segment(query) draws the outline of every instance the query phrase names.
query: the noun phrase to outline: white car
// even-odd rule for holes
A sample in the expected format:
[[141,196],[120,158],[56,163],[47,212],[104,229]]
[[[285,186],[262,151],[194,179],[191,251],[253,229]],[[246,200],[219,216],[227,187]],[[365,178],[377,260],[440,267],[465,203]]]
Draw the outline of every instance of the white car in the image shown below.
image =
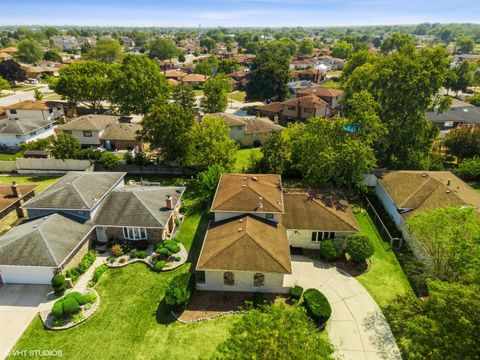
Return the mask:
[[29,84],[37,84],[39,83],[37,79],[30,78],[24,81],[26,82],[24,83]]

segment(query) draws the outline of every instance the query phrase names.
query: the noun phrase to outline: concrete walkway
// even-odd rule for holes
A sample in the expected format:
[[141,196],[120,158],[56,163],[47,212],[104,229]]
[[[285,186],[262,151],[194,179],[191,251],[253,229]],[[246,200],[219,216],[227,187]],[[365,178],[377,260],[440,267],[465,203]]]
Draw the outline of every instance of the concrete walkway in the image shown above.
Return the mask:
[[388,324],[377,304],[363,286],[353,277],[335,268],[303,256],[292,256],[292,274],[285,277],[284,286],[290,287],[297,284],[305,288],[318,288],[328,299],[332,308],[332,316],[326,325],[330,341],[335,348],[335,355],[342,359],[349,360],[401,359],[399,351]]

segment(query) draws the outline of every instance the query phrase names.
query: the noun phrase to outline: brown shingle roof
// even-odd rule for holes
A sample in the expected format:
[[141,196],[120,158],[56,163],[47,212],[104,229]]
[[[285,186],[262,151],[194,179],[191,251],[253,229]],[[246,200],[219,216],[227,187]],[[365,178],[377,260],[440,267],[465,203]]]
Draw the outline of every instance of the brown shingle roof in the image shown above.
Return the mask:
[[142,128],[141,124],[123,123],[111,123],[113,124],[108,124],[100,138],[102,140],[128,140],[133,141],[137,140],[138,134],[137,134]]
[[304,96],[300,98],[296,98],[289,100],[286,101],[282,104],[286,105],[289,105],[305,107],[314,108],[321,107],[327,104],[324,100],[315,94],[311,94],[311,95]]
[[246,118],[242,120],[246,123],[245,134],[249,134],[268,133],[274,131],[282,131],[283,127],[279,125],[274,123],[274,122],[267,118]]
[[18,192],[21,197],[15,197],[13,193],[11,184],[0,184],[0,211],[6,208],[38,187],[38,185],[17,185]]
[[182,82],[203,82],[207,81],[209,77],[205,75],[199,74],[188,74],[181,79]]
[[257,110],[264,112],[279,113],[281,113],[283,110],[283,103],[281,102],[272,102],[272,103],[257,107]]
[[480,211],[480,194],[473,189],[449,171],[395,171],[379,175],[379,181],[383,186],[390,196],[398,209],[413,209],[402,214],[405,219],[417,211],[426,211],[448,206],[460,206],[465,205],[475,207],[477,211]]
[[284,213],[284,206],[282,192],[281,179],[280,175],[272,174],[223,174],[219,182],[212,206],[211,211],[238,212],[249,213]]
[[338,89],[332,88],[328,88],[319,86],[315,86],[315,87],[306,88],[297,90],[297,96],[303,96],[313,94],[315,94],[321,97],[328,98],[339,97],[343,95],[343,91]]
[[215,114],[210,114],[223,120],[226,124],[226,125],[230,127],[235,126],[244,126],[246,125],[242,118],[233,114],[227,113],[213,113]]
[[180,70],[173,70],[171,71],[166,71],[164,74],[164,75],[167,79],[172,78],[181,78],[187,75],[188,74]]
[[5,106],[6,109],[25,110],[47,110],[51,107],[48,102],[40,101],[29,100],[26,100],[13,104]]
[[358,231],[359,227],[346,199],[341,191],[324,191],[309,189],[284,189],[285,214],[282,217],[282,223],[287,229],[332,231],[341,232],[351,232]]
[[110,124],[115,123],[119,121],[119,116],[103,115],[93,115],[86,115],[78,117],[70,121],[65,124],[58,126],[58,129],[63,130],[84,130],[99,131],[105,129],[109,123]]
[[213,225],[208,230],[197,265],[198,270],[228,270],[282,273],[291,273],[290,254],[288,242],[286,235],[286,230],[282,225],[262,220],[250,215],[241,216],[226,220]]

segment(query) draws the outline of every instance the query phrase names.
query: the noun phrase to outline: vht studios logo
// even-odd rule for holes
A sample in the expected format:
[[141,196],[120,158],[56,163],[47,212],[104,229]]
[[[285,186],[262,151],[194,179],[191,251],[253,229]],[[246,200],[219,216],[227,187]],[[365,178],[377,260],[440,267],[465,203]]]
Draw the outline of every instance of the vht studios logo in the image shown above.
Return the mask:
[[14,356],[23,357],[59,357],[63,356],[62,351],[63,350],[54,350],[32,349],[26,349],[24,350],[14,350],[10,353]]

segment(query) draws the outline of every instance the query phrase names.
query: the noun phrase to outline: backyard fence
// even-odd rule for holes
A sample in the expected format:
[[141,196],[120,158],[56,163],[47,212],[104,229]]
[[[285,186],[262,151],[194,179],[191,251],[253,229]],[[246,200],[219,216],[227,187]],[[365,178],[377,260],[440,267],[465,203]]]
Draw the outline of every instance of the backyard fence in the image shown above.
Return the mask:
[[92,164],[87,160],[65,159],[67,160],[55,159],[45,159],[23,158],[19,158],[14,161],[0,161],[0,172],[16,172],[20,174],[61,174],[70,171],[84,171],[90,169]]
[[126,172],[130,174],[135,174],[140,175],[144,174],[159,175],[164,175],[187,176],[193,176],[197,173],[194,170],[186,168],[174,167],[170,167],[163,165],[150,165],[146,166],[132,165],[119,165],[112,169],[107,169],[101,164],[96,164],[95,169],[98,171],[105,171]]

